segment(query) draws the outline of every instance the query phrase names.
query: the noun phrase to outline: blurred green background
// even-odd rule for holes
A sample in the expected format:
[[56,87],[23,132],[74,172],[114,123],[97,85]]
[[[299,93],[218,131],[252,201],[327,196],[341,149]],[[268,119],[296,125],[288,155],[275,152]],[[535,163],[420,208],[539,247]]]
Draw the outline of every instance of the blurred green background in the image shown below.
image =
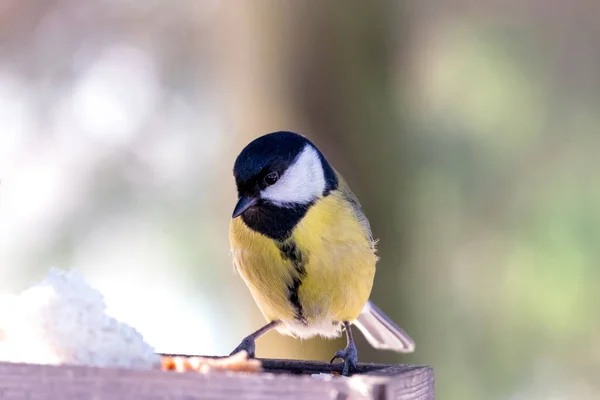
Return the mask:
[[[417,352],[406,357],[372,350],[361,336],[358,343],[361,361],[422,363],[434,366],[439,399],[597,399],[600,394],[600,291],[600,157],[600,45],[600,2],[429,0],[379,1],[59,0],[3,0],[0,14],[0,291],[16,292],[42,279],[51,266],[77,270],[105,295],[110,313],[137,327],[159,351],[223,355],[264,322],[243,283],[234,272],[229,259],[228,226],[236,195],[231,170],[236,155],[250,139],[275,130],[294,130],[310,137],[345,177],[362,202],[380,244],[380,262],[371,298],[416,339]],[[296,341],[271,332],[258,342],[258,356],[327,360],[344,341]]]

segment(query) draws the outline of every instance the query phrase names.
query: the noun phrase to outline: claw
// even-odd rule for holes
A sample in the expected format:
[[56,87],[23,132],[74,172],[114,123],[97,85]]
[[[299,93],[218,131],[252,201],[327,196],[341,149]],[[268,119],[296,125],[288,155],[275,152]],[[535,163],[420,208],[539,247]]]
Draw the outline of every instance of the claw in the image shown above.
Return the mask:
[[264,334],[270,330],[276,328],[282,322],[278,320],[275,320],[270,322],[255,332],[245,337],[242,341],[229,355],[233,355],[243,350],[247,351],[248,358],[255,358],[255,341]]
[[255,339],[251,337],[247,337],[242,340],[242,342],[229,354],[232,355],[244,350],[248,353],[248,358],[255,358]]
[[331,360],[330,359],[330,363],[333,363],[334,360],[339,359],[343,359],[343,350],[338,350]]
[[358,368],[357,367],[358,360],[357,353],[357,349],[353,343],[347,346],[344,350],[338,350],[332,359],[331,359],[330,363],[337,359],[343,360],[344,366],[343,365],[342,376],[349,376],[351,372],[356,372]]

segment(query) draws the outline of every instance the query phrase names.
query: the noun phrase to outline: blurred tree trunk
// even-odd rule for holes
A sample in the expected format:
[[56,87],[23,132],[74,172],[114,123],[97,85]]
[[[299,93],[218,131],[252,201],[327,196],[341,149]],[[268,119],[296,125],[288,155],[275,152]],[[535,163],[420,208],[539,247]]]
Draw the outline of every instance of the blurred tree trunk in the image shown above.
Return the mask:
[[[380,238],[379,250],[381,258],[372,297],[396,320],[404,321],[400,298],[404,235],[398,228],[404,226],[402,200],[408,172],[402,150],[406,148],[399,99],[394,98],[397,88],[395,77],[399,76],[397,57],[405,52],[406,27],[392,26],[407,18],[398,1],[348,2],[318,1],[280,2],[275,0],[232,5],[223,12],[222,32],[229,37],[223,59],[223,71],[234,106],[232,113],[236,119],[235,130],[245,142],[259,135],[276,130],[292,130],[305,134],[317,143],[359,196],[372,225],[376,237]],[[322,351],[331,352],[342,343],[298,342],[285,341],[285,345],[294,346],[294,351],[285,355],[302,358],[324,357]],[[271,335],[269,347],[260,346],[262,355],[281,357],[276,341],[283,340]],[[382,354],[367,354],[367,346],[362,346],[364,359],[382,359]],[[236,153],[244,144],[236,143],[232,152]]]
[[[397,58],[405,53],[407,26],[399,29],[391,24],[406,20],[406,15],[398,7],[403,2],[393,1],[364,2],[360,1],[345,2],[343,7],[338,2],[328,1],[304,11],[303,18],[296,18],[294,27],[299,32],[291,36],[304,38],[302,55],[293,62],[291,80],[295,85],[291,98],[292,106],[308,125],[307,134],[313,135],[326,154],[330,154],[333,162],[359,197],[369,218],[376,238],[380,238],[379,251],[381,256],[372,297],[393,318],[399,322],[405,321],[398,305],[404,304],[399,297],[404,252],[405,236],[399,229],[405,226],[403,199],[409,171],[402,150],[408,148],[405,138],[399,99],[395,98],[397,87],[395,77],[403,75]],[[362,346],[362,356],[366,359],[383,359],[384,353],[368,354],[370,347]]]

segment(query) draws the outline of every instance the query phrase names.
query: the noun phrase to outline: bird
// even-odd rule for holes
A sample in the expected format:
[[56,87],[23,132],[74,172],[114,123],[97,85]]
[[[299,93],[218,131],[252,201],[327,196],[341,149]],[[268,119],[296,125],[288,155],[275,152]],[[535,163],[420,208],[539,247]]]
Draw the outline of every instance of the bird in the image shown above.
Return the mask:
[[330,362],[343,361],[342,374],[347,376],[357,371],[358,355],[351,326],[356,326],[374,348],[406,353],[414,352],[415,341],[369,300],[374,280],[378,257],[371,227],[359,201],[339,172],[335,170],[315,144],[303,135],[288,131],[277,131],[258,137],[244,147],[234,162],[233,171],[238,197],[229,227],[230,248],[233,267],[238,272],[267,322],[264,326],[244,338],[231,354],[246,350],[248,357],[255,358],[256,340],[273,328],[281,334],[303,339],[319,336],[327,338],[340,337],[345,331],[347,347],[336,352]]

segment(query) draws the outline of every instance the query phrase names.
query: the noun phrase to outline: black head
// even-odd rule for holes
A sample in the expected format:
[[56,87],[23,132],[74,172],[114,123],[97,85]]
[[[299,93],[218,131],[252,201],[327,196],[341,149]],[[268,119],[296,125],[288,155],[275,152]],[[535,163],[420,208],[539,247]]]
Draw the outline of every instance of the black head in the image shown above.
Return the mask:
[[[308,209],[319,197],[328,195],[330,191],[336,188],[338,183],[334,171],[323,155],[312,142],[303,136],[292,132],[280,131],[261,136],[250,143],[243,149],[236,159],[233,170],[238,192],[239,200],[233,214],[234,218],[241,215],[245,222],[252,228],[271,237],[282,235],[281,230],[285,228],[287,234],[304,215]],[[278,230],[278,234],[264,233],[273,229]],[[264,224],[270,224],[271,228],[264,228]]]
[[298,134],[290,132],[281,131],[262,136],[254,140],[245,147],[238,156],[234,165],[233,172],[238,190],[238,195],[256,195],[260,190],[266,186],[265,182],[265,177],[270,173],[274,172],[281,176],[304,147],[313,144],[306,138]]

